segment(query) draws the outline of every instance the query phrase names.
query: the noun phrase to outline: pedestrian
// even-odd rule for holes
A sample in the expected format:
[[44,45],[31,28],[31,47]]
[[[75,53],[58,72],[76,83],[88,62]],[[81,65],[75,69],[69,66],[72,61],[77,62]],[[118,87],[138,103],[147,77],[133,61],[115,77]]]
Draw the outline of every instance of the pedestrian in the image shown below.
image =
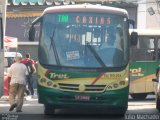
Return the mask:
[[160,65],[159,65],[156,70],[156,76],[159,81],[160,73]]
[[9,70],[8,76],[9,86],[10,84],[9,95],[9,100],[11,107],[10,105],[9,111],[13,111],[14,108],[16,108],[16,112],[22,112],[22,109],[21,111],[23,104],[24,95],[26,80],[26,78],[29,74],[25,65],[21,63],[22,57],[23,56],[16,56],[15,61],[16,62],[12,64]]
[[[31,98],[33,98],[34,94],[33,79],[33,73],[36,73],[35,63],[33,59],[30,58],[30,54],[28,52],[25,57],[22,61],[22,63],[26,65],[29,75],[28,79],[27,77],[28,81],[27,79],[26,89],[25,92],[26,90],[27,95],[31,94]],[[27,87],[28,85],[28,89]],[[28,91],[29,89],[29,93]]]

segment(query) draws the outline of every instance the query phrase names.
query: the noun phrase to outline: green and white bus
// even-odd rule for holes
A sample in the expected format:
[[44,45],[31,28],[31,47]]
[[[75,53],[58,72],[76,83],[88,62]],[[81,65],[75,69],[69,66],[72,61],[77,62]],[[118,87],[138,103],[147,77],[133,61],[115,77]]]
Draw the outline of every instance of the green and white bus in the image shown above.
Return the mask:
[[[130,43],[136,44],[135,40],[137,36],[135,32],[129,37],[129,23],[133,23],[128,18],[127,11],[122,9],[104,6],[87,4],[80,4],[78,5],[70,5],[51,7],[45,9],[42,15],[33,22],[29,32],[29,40],[33,42],[36,31],[36,26],[40,26],[39,44],[38,51],[38,58],[39,62],[38,67],[38,83],[37,87],[38,97],[38,101],[44,105],[44,114],[53,114],[56,108],[69,108],[73,107],[92,108],[92,107],[109,109],[109,111],[114,110],[119,111],[113,113],[125,115],[128,105],[129,83],[129,53]],[[108,43],[109,35],[110,33],[112,38],[111,42],[115,42],[113,46],[108,48]],[[130,37],[131,39],[133,42],[130,41]],[[106,46],[102,44],[107,44]]]
[[154,83],[152,81],[153,78],[156,78],[155,73],[156,69],[160,63],[160,30],[144,29],[131,29],[130,32],[135,31],[138,33],[138,41],[137,45],[131,48],[131,52],[130,56],[131,56],[130,75],[131,82],[130,83],[130,94],[132,98],[137,99],[144,99],[146,98],[148,94],[150,94],[154,93],[155,89]]

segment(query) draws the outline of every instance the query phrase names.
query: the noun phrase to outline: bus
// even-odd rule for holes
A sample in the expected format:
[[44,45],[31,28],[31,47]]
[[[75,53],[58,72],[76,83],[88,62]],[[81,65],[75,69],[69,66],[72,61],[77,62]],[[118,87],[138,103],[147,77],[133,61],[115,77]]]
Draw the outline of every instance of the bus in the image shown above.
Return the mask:
[[146,98],[148,94],[154,94],[155,89],[155,85],[152,81],[153,78],[156,78],[155,73],[156,73],[156,69],[160,63],[160,30],[144,29],[131,29],[130,32],[135,31],[138,33],[138,41],[136,46],[130,48],[131,52],[130,57],[131,57],[130,66],[130,80],[131,78],[130,87],[130,94],[133,99],[144,99]]
[[[55,109],[60,108],[93,108],[106,109],[107,112],[111,111],[117,114],[124,115],[127,109],[128,105],[129,83],[129,52],[130,44],[136,44],[137,33],[133,32],[129,37],[129,25],[133,25],[133,20],[129,20],[127,11],[122,9],[98,5],[86,4],[79,4],[75,5],[70,5],[50,7],[45,9],[41,16],[33,21],[29,31],[29,40],[34,42],[37,26],[40,26],[39,42],[38,49],[38,71],[37,69],[38,77],[37,84],[38,102],[44,104],[44,115],[55,114]],[[111,47],[107,47],[109,41],[112,43]]]

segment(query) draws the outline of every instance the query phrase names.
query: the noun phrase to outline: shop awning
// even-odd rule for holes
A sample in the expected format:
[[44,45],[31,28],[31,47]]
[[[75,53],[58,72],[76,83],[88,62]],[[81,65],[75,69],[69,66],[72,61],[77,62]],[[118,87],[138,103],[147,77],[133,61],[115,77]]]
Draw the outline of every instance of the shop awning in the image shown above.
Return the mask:
[[4,38],[4,47],[13,48],[17,48],[18,38],[14,37],[6,36]]

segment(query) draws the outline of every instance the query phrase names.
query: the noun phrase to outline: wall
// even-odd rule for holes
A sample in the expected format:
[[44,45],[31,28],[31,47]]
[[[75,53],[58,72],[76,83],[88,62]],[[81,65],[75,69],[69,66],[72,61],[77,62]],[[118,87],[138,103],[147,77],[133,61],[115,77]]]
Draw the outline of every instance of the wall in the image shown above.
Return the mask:
[[[17,37],[19,42],[26,41],[27,43],[28,39],[28,35],[29,29],[31,25],[32,21],[37,17],[17,17],[15,18],[7,18],[6,23],[7,23],[6,26],[6,36],[8,36]],[[39,33],[39,31],[36,31],[36,37],[35,41],[38,41],[38,37],[37,37]]]
[[[138,28],[141,29],[160,29],[160,11],[158,12],[159,7],[157,5],[156,0],[142,0],[139,2],[138,9],[138,20],[137,18],[138,22]],[[149,8],[152,7],[155,13],[156,14],[151,15],[149,14],[148,9]]]
[[147,11],[146,16],[147,19],[146,20],[146,28],[155,29],[160,29],[160,11],[158,11],[159,7],[157,5],[155,1],[157,0],[147,0],[147,5],[146,3],[147,9],[150,7],[152,7],[155,12],[155,14],[154,15],[150,15]]

